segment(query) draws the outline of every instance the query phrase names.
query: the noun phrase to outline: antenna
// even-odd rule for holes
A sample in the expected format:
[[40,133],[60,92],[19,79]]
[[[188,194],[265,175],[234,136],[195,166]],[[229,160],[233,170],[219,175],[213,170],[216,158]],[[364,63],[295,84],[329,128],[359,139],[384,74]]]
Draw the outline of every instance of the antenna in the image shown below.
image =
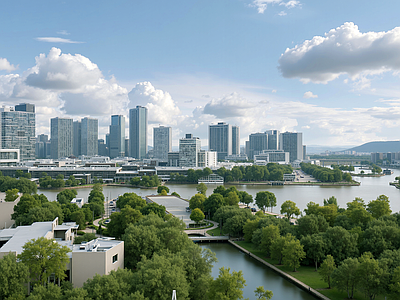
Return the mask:
[[173,290],[172,296],[172,300],[177,300],[176,295],[176,290]]

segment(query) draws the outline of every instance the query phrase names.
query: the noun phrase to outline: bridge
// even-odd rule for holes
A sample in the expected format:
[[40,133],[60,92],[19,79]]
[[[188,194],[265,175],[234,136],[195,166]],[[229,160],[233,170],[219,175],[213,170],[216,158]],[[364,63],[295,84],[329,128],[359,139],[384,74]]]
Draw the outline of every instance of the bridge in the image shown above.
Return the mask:
[[227,236],[189,236],[190,239],[194,242],[213,242],[228,241],[229,239],[229,237]]

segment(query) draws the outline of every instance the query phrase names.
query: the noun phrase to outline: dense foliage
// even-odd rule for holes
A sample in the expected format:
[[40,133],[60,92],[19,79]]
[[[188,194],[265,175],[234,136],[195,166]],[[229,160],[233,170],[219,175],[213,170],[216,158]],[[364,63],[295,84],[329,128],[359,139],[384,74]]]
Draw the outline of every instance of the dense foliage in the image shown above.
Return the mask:
[[140,177],[135,177],[131,179],[130,184],[135,186],[148,187],[156,187],[160,185],[160,181],[157,175],[155,175],[149,176],[145,175]]
[[332,182],[351,181],[352,179],[351,175],[348,173],[344,173],[338,168],[331,169],[329,168],[318,166],[314,164],[308,163],[301,163],[300,166],[301,166],[301,170],[306,173],[313,176],[316,179],[322,182]]

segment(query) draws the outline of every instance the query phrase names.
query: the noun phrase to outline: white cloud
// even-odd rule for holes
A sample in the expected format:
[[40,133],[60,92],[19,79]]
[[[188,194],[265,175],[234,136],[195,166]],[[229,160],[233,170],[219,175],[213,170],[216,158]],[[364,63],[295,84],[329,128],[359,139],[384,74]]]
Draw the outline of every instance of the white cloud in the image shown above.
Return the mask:
[[4,58],[0,58],[0,70],[5,70],[9,72],[13,71],[17,69],[18,68],[11,64],[10,63],[8,60]]
[[273,88],[272,93],[277,93],[277,91],[278,90],[274,89]]
[[218,118],[224,118],[244,116],[247,109],[252,108],[256,106],[256,104],[250,102],[245,99],[239,94],[235,92],[231,94],[218,99],[214,99],[207,103],[204,108],[203,111],[204,114],[208,114],[216,116]]
[[[281,56],[279,60],[279,68],[282,74],[286,78],[298,78],[305,83],[312,81],[318,83],[326,83],[337,78],[344,73],[348,75],[355,81],[363,76],[380,74],[389,71],[400,71],[400,57],[398,54],[400,50],[400,26],[386,32],[372,32],[362,33],[355,24],[350,21],[335,29],[331,30],[323,36],[314,36],[311,40],[307,40],[291,49],[288,48]],[[362,88],[369,87],[369,83],[362,79],[359,86]]]
[[129,107],[132,108],[138,105],[142,106],[146,106],[148,109],[148,119],[150,123],[166,125],[177,125],[181,118],[181,112],[176,103],[168,92],[164,92],[163,90],[157,89],[149,82],[142,82],[137,84],[129,93]]
[[280,16],[285,16],[288,14],[284,11],[282,11],[277,14]]
[[308,91],[304,93],[303,98],[307,99],[312,98],[318,98],[318,95],[314,95],[311,91]]
[[70,35],[70,33],[69,33],[65,30],[61,30],[57,32],[57,34],[66,35]]
[[268,5],[272,5],[276,4],[278,5],[282,5],[290,9],[301,5],[299,1],[293,0],[288,1],[286,2],[282,0],[254,0],[250,6],[258,8],[257,9],[259,14],[260,13],[264,13],[267,8]]
[[35,39],[42,42],[57,43],[71,43],[76,44],[83,43],[85,42],[75,41],[68,39],[57,37],[39,37]]
[[31,73],[26,77],[26,84],[32,86],[44,89],[59,90],[76,90],[84,87],[87,85],[95,85],[103,76],[97,65],[93,63],[87,58],[79,54],[72,55],[70,54],[62,54],[60,49],[52,47],[48,55],[42,54],[36,57],[36,65],[27,72]]

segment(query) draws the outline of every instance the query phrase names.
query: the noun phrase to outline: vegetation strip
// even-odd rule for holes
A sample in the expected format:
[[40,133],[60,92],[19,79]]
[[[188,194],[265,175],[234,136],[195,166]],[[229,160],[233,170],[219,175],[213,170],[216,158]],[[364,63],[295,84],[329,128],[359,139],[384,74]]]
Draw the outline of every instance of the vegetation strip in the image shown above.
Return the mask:
[[249,251],[240,246],[231,240],[228,240],[229,243],[248,255],[253,258],[262,263],[266,266],[286,279],[292,282],[304,290],[316,297],[323,300],[329,300],[331,299],[323,295],[314,289],[295,278],[271,264],[262,259]]

